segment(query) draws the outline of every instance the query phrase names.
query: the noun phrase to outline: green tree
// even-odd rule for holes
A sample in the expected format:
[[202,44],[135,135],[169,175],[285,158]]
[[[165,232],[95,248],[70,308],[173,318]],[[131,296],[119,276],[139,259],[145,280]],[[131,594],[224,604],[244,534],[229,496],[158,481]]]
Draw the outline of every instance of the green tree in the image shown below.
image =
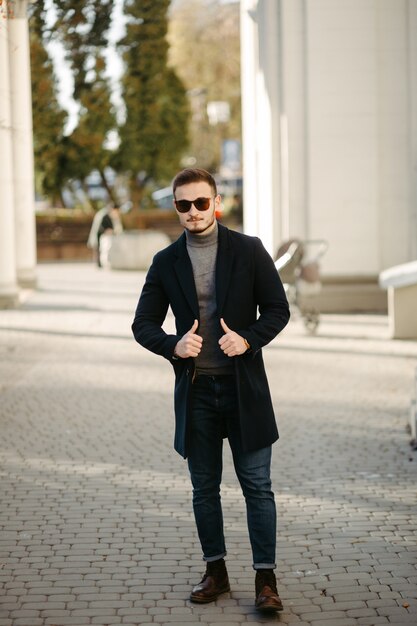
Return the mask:
[[[116,120],[110,98],[110,92],[107,80],[104,75],[105,63],[104,58],[98,55],[94,59],[95,67],[89,71],[89,79],[85,84],[85,88],[79,90],[80,113],[78,123],[69,138],[74,154],[74,159],[72,163],[72,176],[83,181],[95,169],[99,171],[103,184],[114,204],[118,202],[115,192],[108,182],[106,175],[106,169],[110,164],[113,152],[105,146],[109,132],[116,127]],[[89,190],[84,185],[87,195]]]
[[44,45],[45,19],[45,11],[44,0],[39,1],[30,5],[30,43],[31,65],[32,99],[33,129],[36,186],[38,193],[48,196],[54,205],[64,204],[61,191],[67,177],[64,130],[67,114],[58,103],[55,86],[56,82],[52,62]]
[[118,166],[128,173],[130,182],[131,196],[134,206],[139,206],[143,198],[147,185],[152,181],[163,184],[169,181],[180,164],[181,158],[188,144],[188,131],[187,127],[189,114],[188,102],[183,85],[173,69],[167,66],[168,43],[166,38],[167,32],[167,12],[170,0],[125,0],[125,14],[128,19],[125,37],[118,44],[123,53],[125,71],[122,80],[122,88],[126,111],[126,118],[119,131],[121,141],[118,157]]
[[56,32],[65,47],[66,57],[73,73],[74,85],[73,97],[80,106],[78,124],[67,140],[68,154],[67,166],[71,178],[79,180],[88,194],[85,179],[96,168],[100,173],[103,184],[114,203],[118,201],[106,178],[106,169],[110,164],[112,153],[107,146],[108,135],[116,126],[116,122],[109,83],[105,74],[106,66],[104,57],[113,6],[112,0],[55,0],[57,12]]
[[66,57],[72,70],[74,81],[74,99],[79,101],[82,91],[88,88],[90,82],[88,78],[89,71],[94,65],[94,59],[107,45],[107,35],[110,27],[113,4],[113,0],[54,0],[57,16],[57,20],[53,28],[56,34],[57,39],[63,43],[66,51]]
[[[197,161],[201,166],[211,170],[217,170],[220,163],[220,153],[222,139],[240,139],[241,135],[240,47],[240,23],[238,3],[220,4],[218,0],[177,0],[172,3],[168,39],[170,44],[169,55],[169,62],[175,69],[188,91],[192,108],[192,117],[190,127],[190,149],[189,156]],[[230,108],[230,121],[210,127],[206,109],[207,105],[211,101],[226,101]]]

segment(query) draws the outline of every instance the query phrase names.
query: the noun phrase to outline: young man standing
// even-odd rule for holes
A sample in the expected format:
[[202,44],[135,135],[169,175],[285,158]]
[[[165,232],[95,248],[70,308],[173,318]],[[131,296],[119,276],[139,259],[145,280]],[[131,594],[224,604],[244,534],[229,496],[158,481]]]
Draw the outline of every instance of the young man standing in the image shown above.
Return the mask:
[[[173,181],[174,204],[184,232],[178,240],[155,256],[140,297],[132,327],[135,338],[141,345],[170,361],[175,371],[175,448],[188,462],[193,491],[193,509],[207,571],[201,582],[192,589],[190,600],[199,603],[211,602],[230,589],[224,558],[226,554],[220,493],[223,438],[228,438],[236,471],[246,502],[248,527],[256,576],[255,580],[256,606],[261,611],[280,611],[283,607],[277,591],[275,574],[276,512],[270,477],[271,447],[278,435],[261,349],[283,329],[289,320],[289,308],[283,287],[272,260],[259,239],[232,231],[217,223],[215,212],[221,202],[214,179],[207,171],[198,168],[181,170]],[[175,317],[176,335],[166,334],[161,328],[170,305]]]

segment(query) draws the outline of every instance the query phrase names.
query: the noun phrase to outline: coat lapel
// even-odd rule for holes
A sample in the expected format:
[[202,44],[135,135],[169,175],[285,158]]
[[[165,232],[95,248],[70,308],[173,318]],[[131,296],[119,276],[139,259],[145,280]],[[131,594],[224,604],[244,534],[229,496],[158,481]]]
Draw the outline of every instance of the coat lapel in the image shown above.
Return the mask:
[[193,312],[195,319],[199,319],[199,308],[193,272],[191,262],[186,247],[185,233],[177,240],[177,259],[174,264],[174,268],[180,285],[187,301]]
[[228,292],[234,258],[234,252],[230,242],[228,229],[219,224],[219,235],[218,250],[216,268],[216,289],[217,309],[219,317],[221,317],[227,293]]

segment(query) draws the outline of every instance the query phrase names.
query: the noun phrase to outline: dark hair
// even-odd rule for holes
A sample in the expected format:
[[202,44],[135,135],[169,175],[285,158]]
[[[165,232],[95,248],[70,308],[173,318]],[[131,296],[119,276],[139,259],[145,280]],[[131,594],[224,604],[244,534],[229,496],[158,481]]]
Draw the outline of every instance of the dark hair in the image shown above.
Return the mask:
[[214,196],[217,196],[217,188],[216,183],[212,175],[207,171],[203,169],[199,168],[186,168],[178,173],[173,180],[172,187],[173,185],[173,193],[175,198],[175,192],[177,188],[191,183],[198,182],[207,182],[210,186],[214,192]]

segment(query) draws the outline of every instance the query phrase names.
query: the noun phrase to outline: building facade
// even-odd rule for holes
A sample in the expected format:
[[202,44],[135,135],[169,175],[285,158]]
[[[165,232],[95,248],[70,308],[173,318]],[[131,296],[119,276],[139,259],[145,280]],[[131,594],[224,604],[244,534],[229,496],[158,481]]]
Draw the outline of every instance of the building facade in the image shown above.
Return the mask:
[[14,0],[13,5],[13,15],[0,18],[0,307],[14,306],[18,302],[20,289],[36,286],[36,234],[34,200],[34,175],[29,42],[27,12],[27,1]]
[[241,30],[244,176],[244,228],[247,233],[260,236],[271,253],[275,253],[280,243],[291,238],[327,240],[329,248],[321,263],[324,284],[333,295],[327,303],[329,310],[382,308],[387,299],[377,286],[378,273],[382,270],[417,258],[417,0],[241,0]]

